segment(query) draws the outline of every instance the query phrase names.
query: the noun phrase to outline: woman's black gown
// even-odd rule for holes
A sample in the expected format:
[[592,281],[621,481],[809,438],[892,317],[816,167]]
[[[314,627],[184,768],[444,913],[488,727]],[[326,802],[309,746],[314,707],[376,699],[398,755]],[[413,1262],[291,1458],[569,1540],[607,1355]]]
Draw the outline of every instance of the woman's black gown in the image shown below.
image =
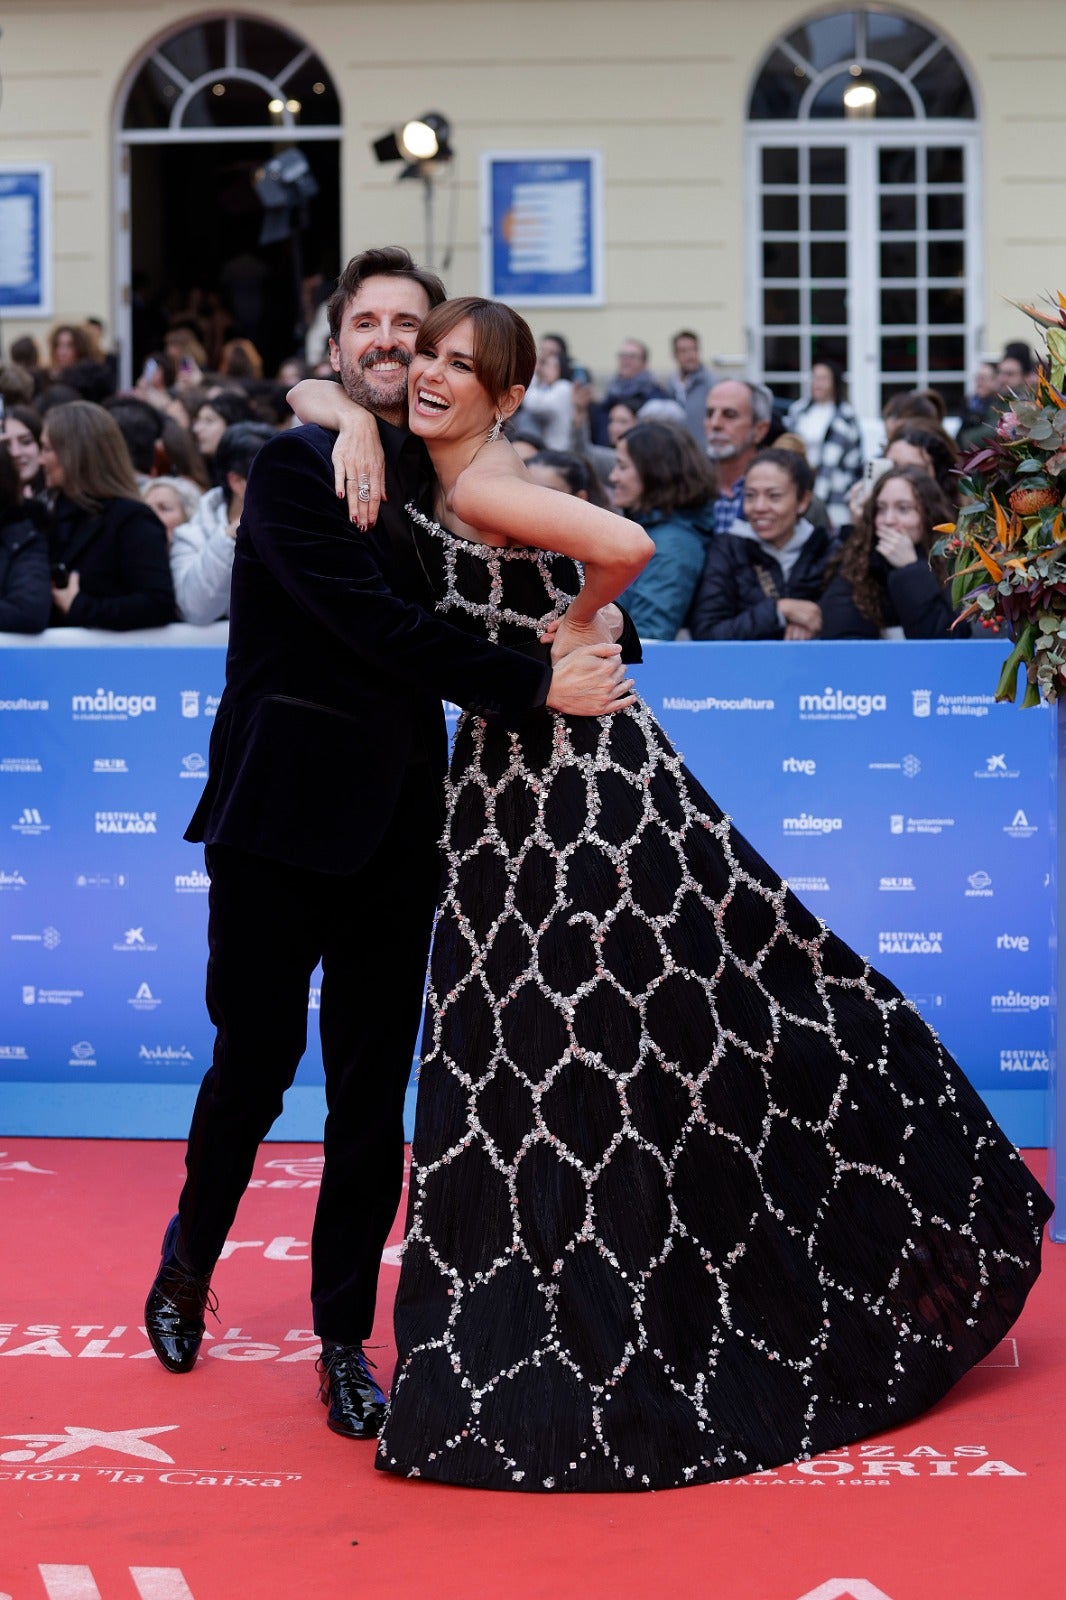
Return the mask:
[[[459,723],[449,774],[444,893],[434,940],[403,1263],[396,1307],[398,1365],[377,1463],[383,1470],[487,1489],[626,1492],[699,1483],[776,1467],[894,1426],[927,1408],[998,1343],[1017,1317],[1038,1271],[1041,1230],[1052,1207],[941,1043],[899,991],[812,915],[742,837],[681,762],[646,705],[597,721],[536,712],[517,732],[467,714]],[[416,515],[416,538],[449,619],[511,644],[531,644],[577,588],[577,570],[568,560],[523,548],[492,549],[462,540]]]

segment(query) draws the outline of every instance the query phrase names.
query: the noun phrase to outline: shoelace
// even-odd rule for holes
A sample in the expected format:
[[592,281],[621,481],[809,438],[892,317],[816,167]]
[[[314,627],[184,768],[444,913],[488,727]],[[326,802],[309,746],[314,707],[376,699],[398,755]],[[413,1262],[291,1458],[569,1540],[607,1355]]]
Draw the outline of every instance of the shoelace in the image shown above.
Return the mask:
[[171,1309],[180,1314],[181,1308],[167,1293],[168,1289],[172,1294],[195,1293],[203,1302],[204,1310],[208,1312],[219,1322],[217,1297],[208,1281],[191,1273],[178,1262],[174,1261],[167,1268],[159,1288],[164,1294]]
[[365,1353],[362,1346],[355,1350],[339,1345],[327,1355],[324,1354],[316,1359],[316,1370],[321,1376],[319,1397],[326,1395],[328,1381],[336,1375],[343,1380],[351,1377],[353,1368],[361,1374],[364,1367],[376,1368],[377,1364]]

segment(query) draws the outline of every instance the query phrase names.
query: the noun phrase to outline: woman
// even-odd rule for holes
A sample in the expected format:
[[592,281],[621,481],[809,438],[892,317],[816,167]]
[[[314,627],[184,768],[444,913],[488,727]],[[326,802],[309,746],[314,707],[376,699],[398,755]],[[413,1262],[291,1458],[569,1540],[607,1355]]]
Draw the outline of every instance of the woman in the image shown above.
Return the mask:
[[932,476],[915,466],[893,468],[881,477],[866,503],[858,526],[830,561],[827,571],[828,582],[821,601],[823,639],[898,637],[921,639],[950,637],[953,614],[944,565],[930,566],[930,553],[936,538],[935,527],[952,519],[953,513]]
[[9,449],[18,473],[23,497],[29,498],[40,493],[44,486],[44,479],[41,467],[40,446],[42,420],[36,410],[26,406],[16,406],[7,409],[0,425],[0,436]]
[[203,459],[209,466],[213,463],[218,444],[226,428],[237,423],[253,420],[253,413],[247,397],[241,392],[229,390],[221,390],[208,399],[203,399],[196,407],[192,417],[191,431]]
[[554,349],[541,346],[536,370],[525,395],[522,406],[522,420],[527,421],[542,437],[546,448],[565,452],[571,445],[573,422],[572,383],[564,373],[559,355]]
[[47,416],[42,437],[42,462],[50,503],[49,551],[52,570],[52,624],[121,631],[161,626],[174,620],[174,598],[163,526],[152,510],[143,504],[123,436],[111,416],[97,405],[79,400],[51,410]]
[[886,448],[886,457],[896,467],[914,467],[934,479],[950,510],[950,516],[939,520],[953,520],[959,505],[960,481],[957,470],[959,451],[952,437],[934,423],[904,420],[895,430]]
[[101,357],[99,342],[94,331],[87,325],[59,324],[52,329],[49,336],[49,373],[53,380],[61,379],[66,372],[78,362],[99,361]]
[[709,545],[703,575],[693,609],[692,632],[697,640],[813,639],[821,632],[821,613],[818,603],[833,542],[825,527],[814,526],[807,517],[814,480],[807,459],[793,451],[774,448],[757,453],[744,478],[744,520],[734,524],[734,532],[716,535]]
[[833,529],[840,529],[850,521],[848,498],[851,487],[860,477],[863,465],[863,441],[861,425],[855,412],[844,396],[843,370],[834,362],[819,361],[812,365],[809,400],[794,402],[789,408],[785,423],[786,430],[800,434],[806,446],[808,459],[815,473],[814,493],[827,507]]
[[[396,1330],[399,1362],[377,1466],[401,1474],[507,1490],[640,1490],[722,1479],[842,1446],[926,1409],[994,1346],[1017,1316],[1038,1269],[1039,1234],[1051,1206],[942,1046],[896,989],[806,911],[687,771],[645,704],[599,721],[534,712],[517,731],[464,713],[457,730],[448,781],[444,887],[433,952]],[[459,299],[426,317],[410,369],[410,427],[426,441],[438,480],[436,522],[410,509],[417,540],[444,614],[472,631],[531,649],[558,618],[557,653],[597,633],[597,607],[636,575],[649,544],[637,526],[530,483],[496,425],[516,407],[536,360],[529,329],[504,305]]]
[[172,543],[175,530],[193,519],[203,497],[203,490],[190,479],[177,476],[162,476],[148,480],[144,487],[141,497],[162,523],[165,530],[168,550]]
[[575,452],[544,449],[526,458],[527,473],[531,481],[564,493],[570,494],[602,507],[607,507],[606,497],[593,469],[586,457]]
[[51,606],[51,586],[46,542],[31,515],[22,492],[19,471],[7,445],[0,441],[0,633],[37,634],[47,628]]
[[714,527],[713,512],[716,482],[712,467],[687,430],[680,423],[640,421],[616,444],[616,463],[609,479],[614,508],[641,524],[655,545],[654,557],[620,599],[643,639],[673,640],[685,624],[703,572]]

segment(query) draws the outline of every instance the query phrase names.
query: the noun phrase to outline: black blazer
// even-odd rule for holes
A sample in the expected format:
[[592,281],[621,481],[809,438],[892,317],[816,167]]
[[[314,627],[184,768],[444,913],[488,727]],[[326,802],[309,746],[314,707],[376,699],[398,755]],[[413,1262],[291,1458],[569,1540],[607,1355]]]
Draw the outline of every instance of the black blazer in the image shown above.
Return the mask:
[[371,855],[389,822],[407,766],[423,762],[428,782],[441,783],[447,760],[441,697],[513,724],[545,701],[551,670],[542,661],[463,632],[425,609],[434,599],[419,562],[404,504],[412,499],[429,509],[433,479],[422,442],[387,424],[379,423],[386,459],[386,501],[374,529],[363,535],[349,521],[345,502],[336,498],[330,453],[336,436],[313,425],[286,431],[267,442],[252,464],[234,555],[225,689],[211,737],[209,780],[185,838],[234,847],[310,870],[339,874],[354,873]]
[[79,572],[79,592],[66,614],[53,606],[51,625],[122,631],[162,626],[175,621],[175,603],[164,527],[151,508],[142,502],[120,497],[108,500],[97,513],[83,509],[60,493],[51,512],[49,547],[52,567]]

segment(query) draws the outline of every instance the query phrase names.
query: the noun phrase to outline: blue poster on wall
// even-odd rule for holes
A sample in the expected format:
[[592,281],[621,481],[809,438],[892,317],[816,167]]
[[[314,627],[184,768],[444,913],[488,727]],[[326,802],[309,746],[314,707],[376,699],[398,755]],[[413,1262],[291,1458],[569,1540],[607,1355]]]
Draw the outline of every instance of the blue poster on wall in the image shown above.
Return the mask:
[[49,315],[52,309],[51,272],[51,215],[50,168],[44,164],[5,164],[0,165],[0,311],[17,311],[25,315]]
[[482,158],[482,293],[518,305],[597,305],[603,303],[602,203],[599,152],[503,153],[486,153]]

